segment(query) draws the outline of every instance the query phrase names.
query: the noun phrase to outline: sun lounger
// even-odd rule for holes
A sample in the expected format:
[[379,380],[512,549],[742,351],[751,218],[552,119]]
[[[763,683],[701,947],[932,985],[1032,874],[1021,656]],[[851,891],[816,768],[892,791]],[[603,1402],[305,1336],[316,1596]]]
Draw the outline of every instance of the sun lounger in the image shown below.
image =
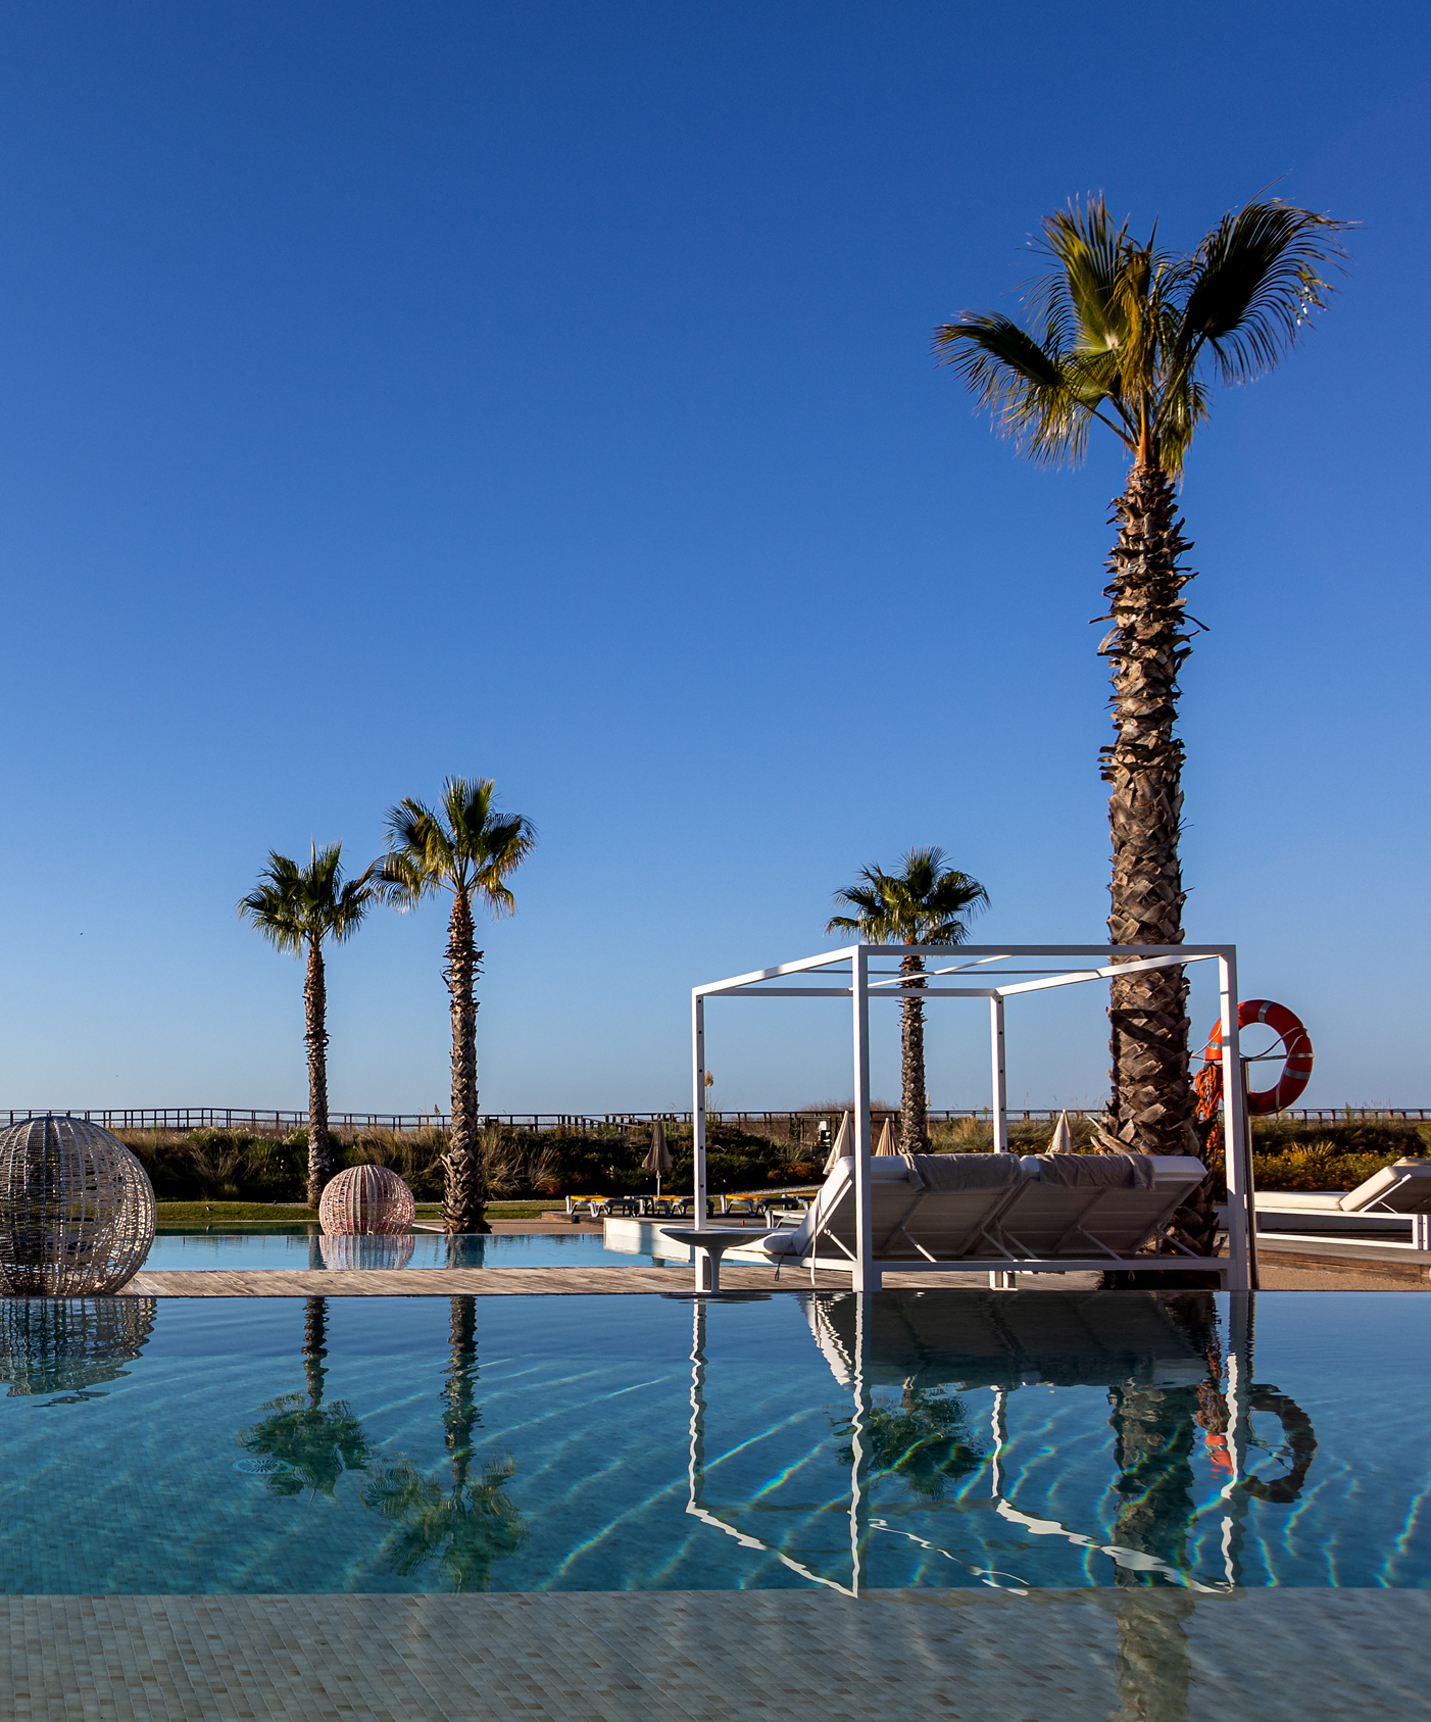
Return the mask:
[[[1015,1156],[951,1155],[947,1156],[880,1156],[871,1159],[873,1239],[877,1259],[911,1261],[952,1259],[976,1251],[1023,1180],[1022,1167]],[[761,1246],[769,1256],[799,1258],[812,1253],[853,1260],[856,1251],[855,1208],[852,1159],[841,1158],[797,1227],[769,1235]]]
[[[1161,1231],[1207,1171],[1202,1162],[1191,1157],[975,1154],[873,1157],[870,1162],[873,1257],[883,1267],[961,1266],[1014,1271],[1045,1262],[1096,1267],[1131,1257]],[[840,1159],[798,1227],[766,1236],[757,1247],[763,1258],[829,1268],[853,1262],[857,1248],[852,1160]]]
[[1207,1172],[1196,1158],[1179,1156],[1049,1154],[1025,1156],[1021,1162],[1028,1177],[1000,1218],[1002,1241],[1018,1255],[1052,1260],[1063,1256],[1133,1255],[1169,1219]]
[[1404,1158],[1387,1168],[1382,1169],[1350,1192],[1258,1192],[1255,1198],[1258,1231],[1363,1233],[1409,1236],[1416,1216],[1431,1214],[1431,1158]]

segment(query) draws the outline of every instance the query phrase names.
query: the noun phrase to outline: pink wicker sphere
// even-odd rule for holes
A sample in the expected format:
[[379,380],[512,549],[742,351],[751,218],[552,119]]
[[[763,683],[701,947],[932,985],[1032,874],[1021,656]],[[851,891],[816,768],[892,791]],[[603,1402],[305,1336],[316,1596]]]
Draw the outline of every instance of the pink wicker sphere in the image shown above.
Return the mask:
[[319,1215],[323,1233],[329,1236],[391,1234],[409,1231],[415,1215],[414,1198],[408,1186],[395,1172],[384,1166],[366,1164],[348,1168],[336,1176],[325,1187],[320,1198]]

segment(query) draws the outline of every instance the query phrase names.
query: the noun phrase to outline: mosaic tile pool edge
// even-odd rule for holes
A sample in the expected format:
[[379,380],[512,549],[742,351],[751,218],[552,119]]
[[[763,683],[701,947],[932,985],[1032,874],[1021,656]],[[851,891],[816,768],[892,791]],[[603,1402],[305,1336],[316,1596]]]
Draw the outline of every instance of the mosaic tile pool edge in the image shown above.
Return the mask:
[[1360,1722],[1368,1714],[1413,1715],[1422,1700],[1431,1593],[1376,1590],[1236,1592],[1218,1599],[1135,1589],[1048,1592],[1022,1598],[995,1593],[874,1592],[859,1600],[785,1593],[514,1593],[474,1596],[31,1597],[0,1599],[0,1677],[16,1722],[221,1722],[250,1717],[279,1722],[358,1716],[393,1722],[590,1718],[605,1722],[730,1722],[753,1714],[834,1722],[913,1711],[981,1722],[1084,1722],[1155,1717],[1161,1722]]

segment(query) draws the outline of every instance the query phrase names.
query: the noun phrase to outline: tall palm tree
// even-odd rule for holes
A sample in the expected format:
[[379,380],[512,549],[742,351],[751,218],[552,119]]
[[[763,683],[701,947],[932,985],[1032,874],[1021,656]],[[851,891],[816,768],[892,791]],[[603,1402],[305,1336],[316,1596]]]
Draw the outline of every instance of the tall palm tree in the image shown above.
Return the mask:
[[480,900],[494,917],[515,912],[515,901],[507,881],[535,846],[535,828],[521,815],[500,815],[493,809],[494,786],[491,780],[445,779],[438,808],[405,798],[387,813],[390,849],[382,868],[388,899],[401,908],[412,908],[425,896],[445,890],[453,896],[444,974],[450,993],[452,1044],[451,1135],[445,1160],[444,1225],[449,1233],[489,1232],[484,1213],[487,1197],[478,1121],[475,984],[483,954],[475,948],[473,900]]
[[[988,905],[985,888],[967,874],[945,866],[946,852],[939,847],[911,848],[898,872],[886,873],[877,867],[863,868],[858,884],[835,892],[835,906],[855,909],[854,915],[836,914],[827,924],[826,931],[853,931],[869,942],[893,944],[956,944],[964,941],[968,930],[962,915]],[[902,1096],[898,1151],[908,1154],[929,1152],[922,1001],[917,995],[923,985],[924,959],[915,953],[901,959],[901,972],[909,978],[902,1008]]]
[[[1325,270],[1343,255],[1336,237],[1348,224],[1262,197],[1223,217],[1190,253],[1174,252],[1114,224],[1100,196],[1046,218],[1037,247],[1048,266],[1025,294],[1033,332],[995,312],[972,312],[936,330],[935,348],[1031,460],[1054,464],[1080,460],[1094,422],[1113,432],[1132,458],[1126,488],[1113,505],[1119,529],[1109,566],[1110,630],[1098,649],[1112,664],[1115,740],[1102,750],[1102,773],[1109,785],[1113,854],[1110,938],[1120,944],[1180,944],[1184,896],[1178,851],[1183,744],[1175,735],[1179,670],[1191,650],[1182,589],[1193,576],[1179,561],[1192,546],[1183,536],[1173,489],[1197,426],[1206,418],[1212,383],[1244,383],[1273,368],[1326,299]],[[1114,982],[1109,1002],[1113,1085],[1108,1127],[1122,1144],[1149,1153],[1198,1153],[1189,1070],[1184,970],[1149,971]]]
[[317,1208],[323,1187],[333,1171],[328,1119],[326,1055],[329,1038],[326,1028],[326,981],[322,946],[325,938],[342,943],[359,928],[372,902],[383,894],[379,865],[375,862],[354,880],[343,880],[340,843],[318,852],[314,844],[307,867],[273,851],[256,888],[239,902],[237,911],[282,952],[307,953],[305,984],[305,1034],[309,1077],[308,1206]]

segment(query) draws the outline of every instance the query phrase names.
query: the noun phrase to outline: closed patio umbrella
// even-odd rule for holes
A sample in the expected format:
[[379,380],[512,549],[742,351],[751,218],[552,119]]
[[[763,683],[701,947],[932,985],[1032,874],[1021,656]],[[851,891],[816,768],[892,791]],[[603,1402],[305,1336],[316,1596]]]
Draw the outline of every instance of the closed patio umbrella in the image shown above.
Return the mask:
[[876,1155],[895,1156],[898,1152],[893,1137],[891,1126],[891,1122],[887,1119],[884,1124],[876,1147],[874,1151]]
[[852,1157],[853,1147],[849,1112],[842,1113],[840,1126],[823,1169],[825,1176],[835,1169],[842,1158]]
[[1051,1153],[1070,1153],[1075,1150],[1066,1110],[1060,1114],[1047,1151]]
[[653,1123],[650,1149],[643,1163],[643,1168],[654,1171],[656,1175],[656,1194],[659,1199],[661,1191],[661,1174],[671,1171],[672,1161],[667,1147],[663,1121],[658,1118]]

